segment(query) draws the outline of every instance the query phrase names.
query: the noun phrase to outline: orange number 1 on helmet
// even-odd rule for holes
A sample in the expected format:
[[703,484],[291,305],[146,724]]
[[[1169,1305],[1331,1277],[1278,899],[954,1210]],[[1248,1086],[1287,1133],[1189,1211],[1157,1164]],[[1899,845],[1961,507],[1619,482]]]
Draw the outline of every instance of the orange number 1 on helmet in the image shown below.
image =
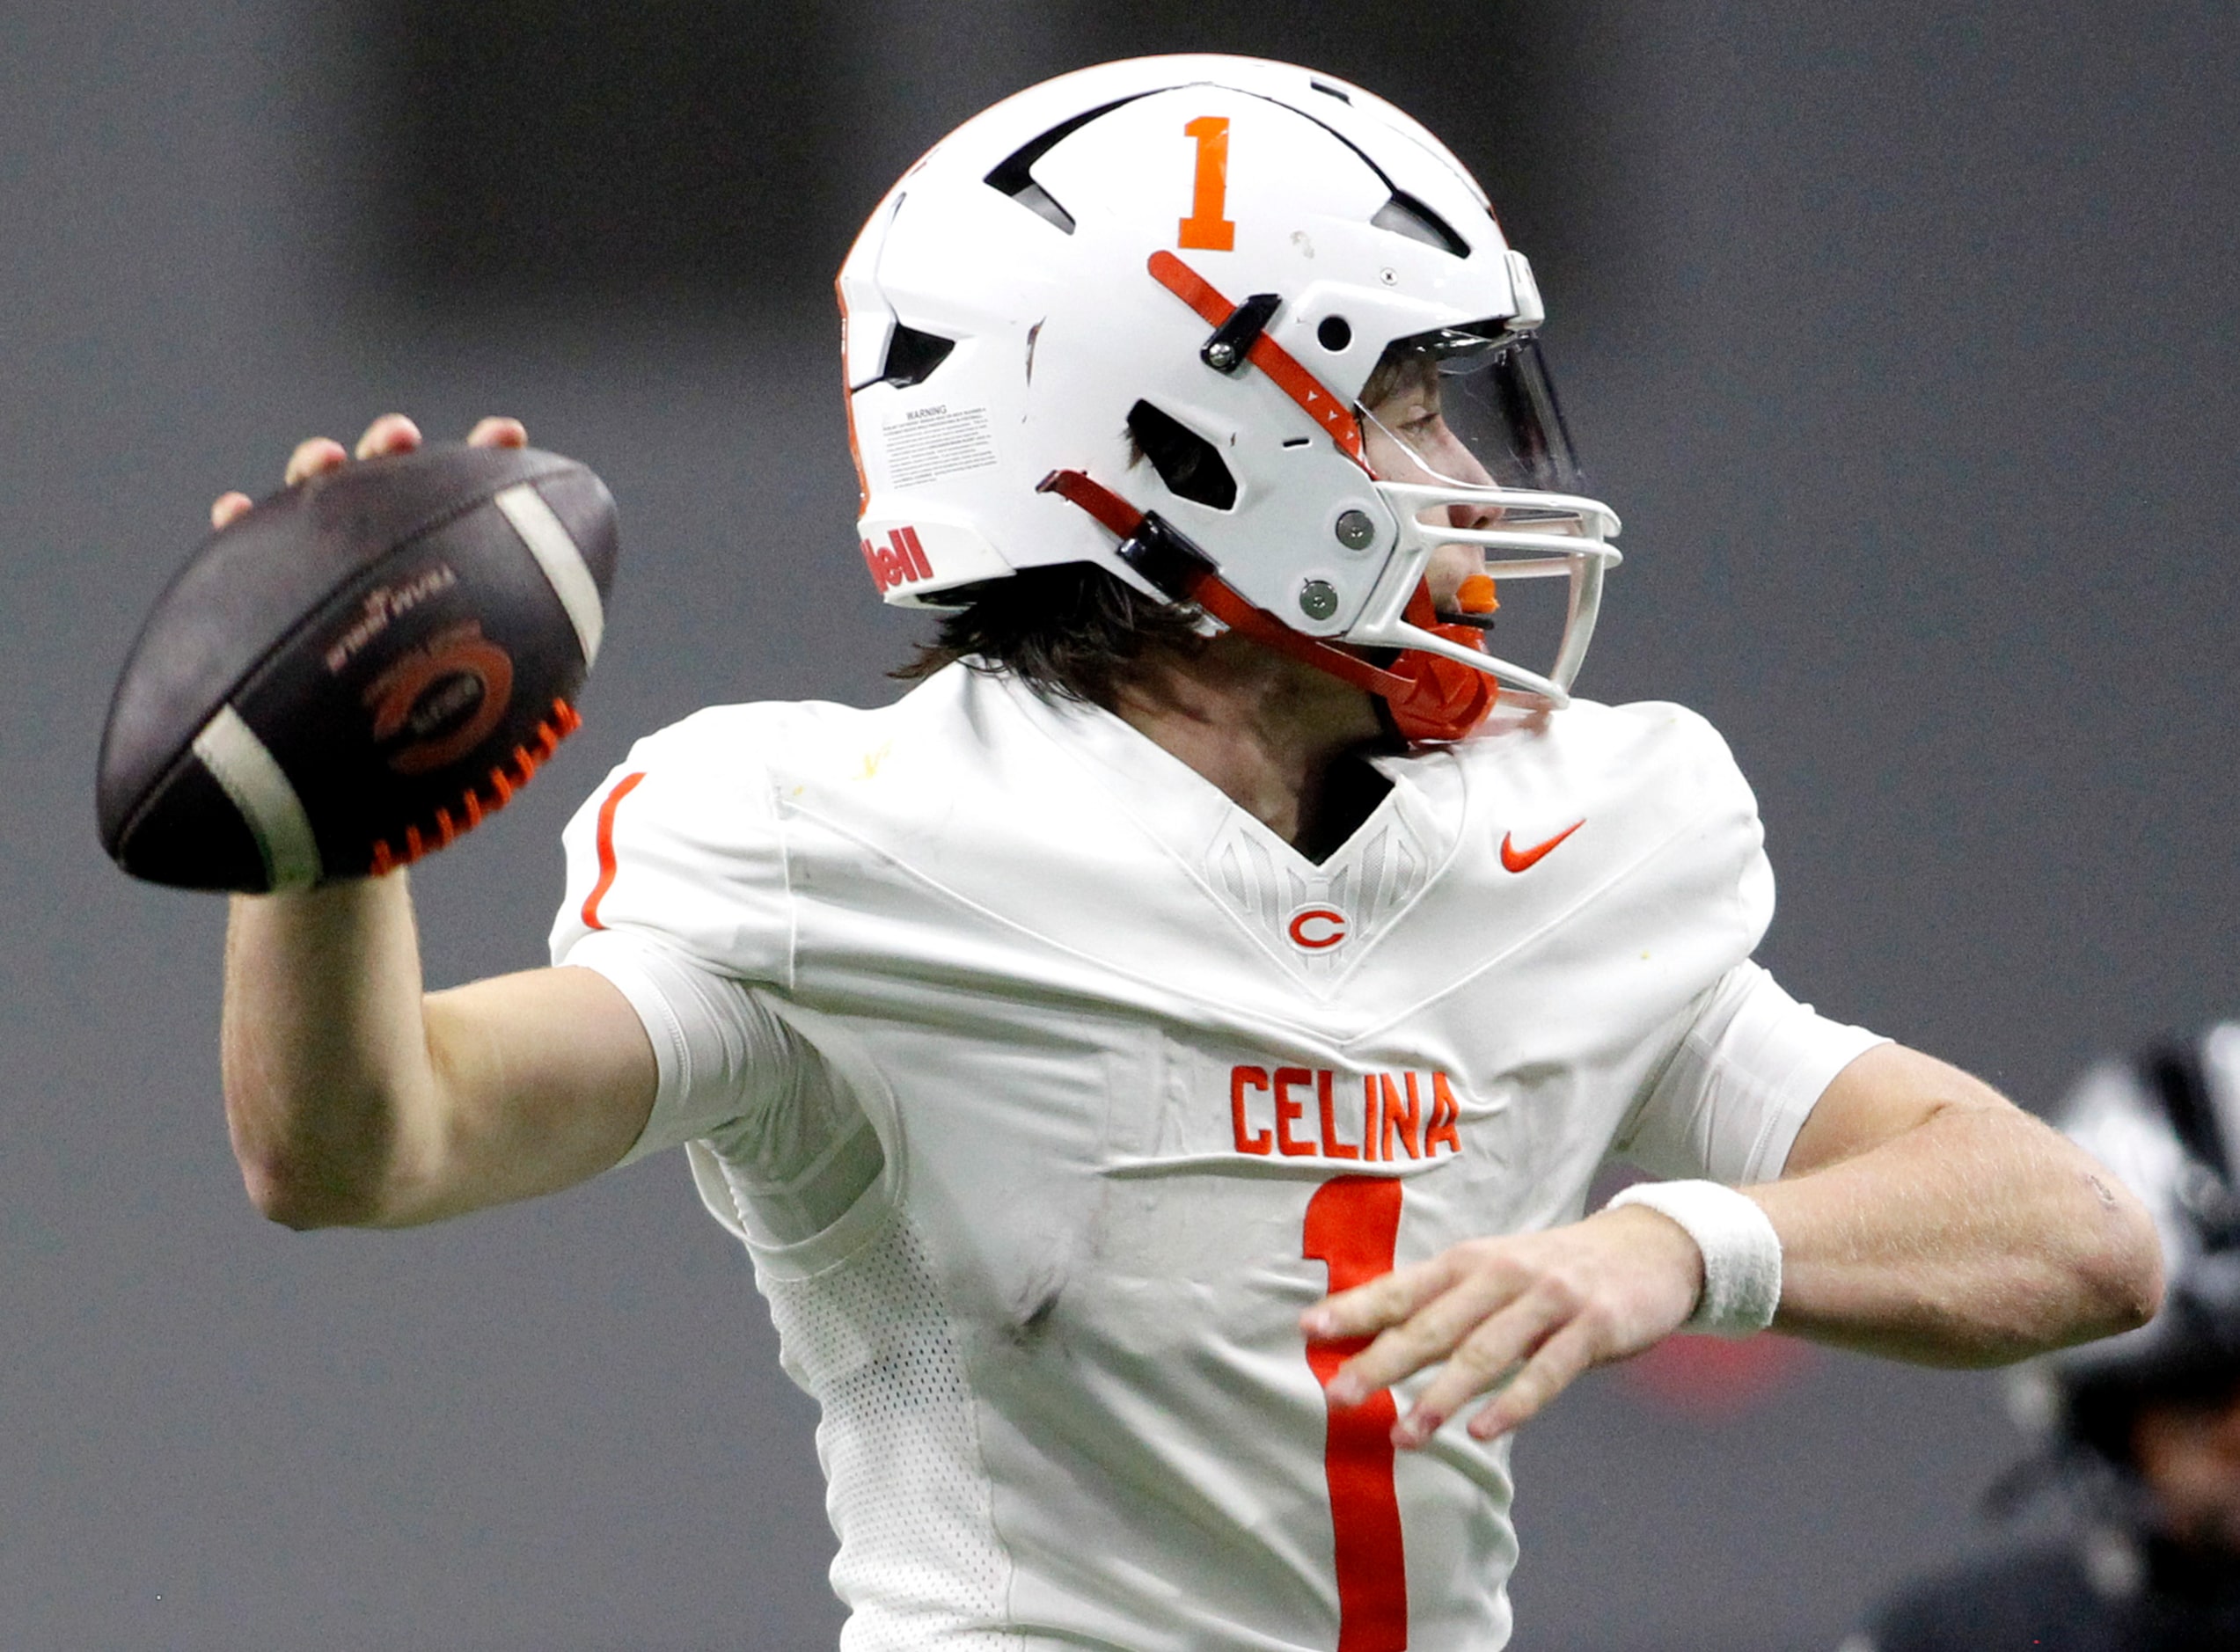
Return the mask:
[[[1387,1389],[1354,1407],[1330,1409],[1327,1422],[1326,1473],[1330,1501],[1340,1618],[1337,1652],[1404,1652],[1408,1643],[1408,1601],[1402,1529],[1395,1482],[1395,1449],[1389,1434],[1396,1420],[1396,1403]],[[1392,1177],[1339,1176],[1321,1184],[1308,1202],[1304,1225],[1303,1254],[1326,1263],[1332,1294],[1363,1284],[1393,1269],[1402,1199],[1402,1184]],[[1345,1360],[1368,1343],[1364,1338],[1309,1344],[1306,1352],[1314,1376],[1325,1387]]]
[[1230,122],[1227,117],[1206,116],[1190,121],[1182,130],[1197,143],[1197,152],[1191,215],[1180,220],[1178,246],[1183,249],[1233,251],[1235,224],[1225,217],[1228,143]]

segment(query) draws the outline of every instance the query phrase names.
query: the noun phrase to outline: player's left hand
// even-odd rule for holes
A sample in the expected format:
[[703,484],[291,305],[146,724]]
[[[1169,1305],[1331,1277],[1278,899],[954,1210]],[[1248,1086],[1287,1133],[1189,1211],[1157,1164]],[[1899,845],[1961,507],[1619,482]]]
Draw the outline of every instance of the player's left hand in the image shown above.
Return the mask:
[[1643,1352],[1679,1327],[1691,1315],[1702,1284],[1702,1256],[1679,1224],[1645,1207],[1624,1207],[1552,1231],[1465,1241],[1434,1257],[1323,1300],[1302,1317],[1302,1329],[1312,1341],[1373,1339],[1340,1368],[1326,1390],[1333,1406],[1352,1406],[1419,1370],[1445,1363],[1393,1430],[1395,1445],[1416,1448],[1474,1397],[1498,1389],[1467,1425],[1472,1436],[1489,1441],[1528,1420],[1585,1370]]

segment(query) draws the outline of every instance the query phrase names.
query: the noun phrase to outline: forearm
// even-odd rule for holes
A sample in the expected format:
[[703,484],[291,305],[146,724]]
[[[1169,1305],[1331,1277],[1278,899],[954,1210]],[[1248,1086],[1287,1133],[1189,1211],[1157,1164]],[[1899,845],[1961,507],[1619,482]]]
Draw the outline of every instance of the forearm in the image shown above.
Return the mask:
[[2050,1129],[1957,1071],[1895,1047],[1877,1065],[1883,1078],[1927,1100],[1918,1122],[1864,1149],[1749,1191],[1772,1219],[1783,1247],[1782,1299],[1775,1327],[1826,1341],[1928,1364],[1992,1365],[2134,1327],[2150,1316],[2160,1295],[2158,1254],[2146,1213],[2097,1163]]
[[232,1143],[253,1200],[273,1218],[299,1227],[370,1219],[411,1139],[410,1121],[435,1085],[424,1023],[416,930],[406,878],[400,874],[286,895],[235,897],[229,921],[223,1033],[224,1091]]
[[659,1077],[654,1050],[631,1003],[606,979],[586,969],[536,969],[424,996],[412,907],[403,874],[283,896],[240,897],[234,904],[227,954],[223,1058],[229,1127],[250,1194],[266,1215],[291,1226],[415,1224],[565,1188],[614,1165],[644,1129]]

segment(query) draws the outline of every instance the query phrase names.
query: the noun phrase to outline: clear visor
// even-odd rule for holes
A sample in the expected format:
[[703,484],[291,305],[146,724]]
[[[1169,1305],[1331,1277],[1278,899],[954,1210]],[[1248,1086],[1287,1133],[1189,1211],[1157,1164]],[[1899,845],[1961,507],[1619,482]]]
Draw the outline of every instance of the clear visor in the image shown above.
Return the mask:
[[1497,322],[1480,328],[1446,329],[1395,342],[1388,347],[1364,390],[1359,406],[1370,432],[1371,465],[1384,480],[1439,481],[1460,486],[1562,494],[1582,493],[1583,479],[1535,338],[1503,333]]
[[[1620,525],[1607,507],[1583,494],[1584,482],[1536,341],[1496,321],[1419,335],[1389,345],[1358,402],[1366,462],[1401,523],[1400,554],[1350,636],[1360,642],[1423,647],[1455,657],[1563,704],[1592,631],[1603,572],[1620,559],[1609,542]],[[1479,631],[1482,649],[1427,637],[1402,611],[1419,579],[1428,585],[1438,619]],[[1519,658],[1552,658],[1556,665],[1543,676],[1512,663]]]

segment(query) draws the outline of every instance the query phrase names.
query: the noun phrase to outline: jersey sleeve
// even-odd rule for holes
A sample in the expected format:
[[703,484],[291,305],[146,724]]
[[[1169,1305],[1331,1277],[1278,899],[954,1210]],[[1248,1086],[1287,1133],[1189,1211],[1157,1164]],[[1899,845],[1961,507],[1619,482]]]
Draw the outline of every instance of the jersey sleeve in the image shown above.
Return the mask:
[[648,937],[717,973],[784,987],[791,984],[793,918],[784,834],[772,798],[773,781],[757,752],[765,732],[752,715],[765,707],[730,707],[704,712],[639,742],[563,829],[567,889],[550,936],[551,956],[557,965],[588,935],[599,932]]
[[1798,1130],[1827,1085],[1853,1058],[1885,1039],[1861,1027],[1832,1021],[1790,997],[1761,966],[1746,960],[1734,966],[1692,1006],[1676,1049],[1614,1147],[1616,1153],[1655,1176],[1708,1179],[1735,1186],[1778,1178]]
[[599,972],[623,992],[644,1024],[655,1054],[659,1078],[655,1101],[645,1129],[620,1162],[626,1164],[662,1149],[730,1132],[783,1105],[803,1054],[789,1030],[744,982],[717,974],[641,934],[603,930],[584,936],[556,961]]
[[707,713],[641,742],[579,810],[562,835],[568,866],[566,895],[549,939],[553,964],[591,968],[615,983],[638,1012],[656,1055],[659,1081],[653,1115],[624,1163],[668,1146],[751,1128],[783,1107],[800,1090],[802,1069],[814,1058],[761,994],[786,985],[791,965],[791,922],[782,836],[768,800],[768,778],[733,719]]

